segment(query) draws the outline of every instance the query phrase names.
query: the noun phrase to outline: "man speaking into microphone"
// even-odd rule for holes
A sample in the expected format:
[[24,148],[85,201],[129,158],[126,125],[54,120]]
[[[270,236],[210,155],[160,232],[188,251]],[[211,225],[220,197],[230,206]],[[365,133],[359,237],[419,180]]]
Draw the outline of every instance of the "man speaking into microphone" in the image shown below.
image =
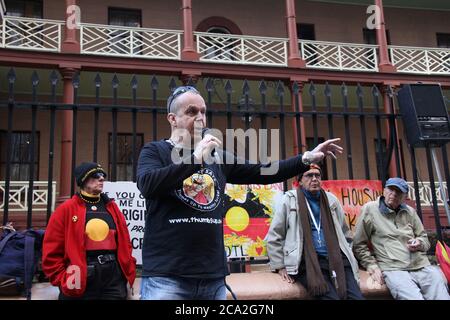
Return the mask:
[[[313,150],[276,163],[278,170],[273,175],[262,174],[263,169],[268,165],[244,163],[226,151],[217,153],[222,141],[204,131],[206,120],[206,107],[204,99],[194,87],[182,86],[175,89],[167,101],[167,119],[171,128],[171,138],[147,143],[143,148],[139,158],[137,172],[137,186],[146,200],[147,211],[142,252],[143,263],[141,289],[141,300],[192,300],[226,300],[225,276],[229,275],[224,247],[223,228],[223,218],[225,211],[223,200],[226,183],[239,184],[269,184],[281,182],[307,171],[310,163],[321,161],[327,154],[335,157],[335,153],[342,153],[342,148],[334,143],[341,139],[332,139],[320,144]],[[174,154],[178,155],[178,160],[174,158]]]

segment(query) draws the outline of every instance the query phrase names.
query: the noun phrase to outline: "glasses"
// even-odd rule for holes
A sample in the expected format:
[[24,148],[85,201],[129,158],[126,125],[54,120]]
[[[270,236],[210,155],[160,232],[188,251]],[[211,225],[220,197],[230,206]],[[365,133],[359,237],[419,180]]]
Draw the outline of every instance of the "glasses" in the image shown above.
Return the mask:
[[172,103],[176,98],[184,93],[189,92],[193,92],[197,94],[200,94],[198,90],[194,87],[190,86],[181,86],[177,88],[176,88],[169,97],[167,103],[167,112],[170,113]]
[[314,177],[318,179],[321,179],[321,174],[319,173],[307,173],[309,174],[304,174],[304,178],[305,177],[309,179],[312,179]]
[[404,194],[400,189],[389,186],[390,187],[385,187],[386,190],[391,193],[395,193],[395,195],[400,196]]
[[105,174],[101,172],[95,172],[97,173],[93,173],[90,177],[91,177],[95,179],[100,179],[101,177],[106,178],[106,174]]

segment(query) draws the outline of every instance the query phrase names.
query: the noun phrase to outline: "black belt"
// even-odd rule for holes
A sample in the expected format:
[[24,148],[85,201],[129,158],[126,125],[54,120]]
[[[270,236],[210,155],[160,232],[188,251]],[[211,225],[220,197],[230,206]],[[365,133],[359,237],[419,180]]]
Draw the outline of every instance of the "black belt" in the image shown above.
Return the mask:
[[106,263],[116,261],[117,259],[116,255],[114,254],[102,254],[104,255],[92,256],[88,256],[87,259],[88,264],[92,264],[97,263],[102,265]]

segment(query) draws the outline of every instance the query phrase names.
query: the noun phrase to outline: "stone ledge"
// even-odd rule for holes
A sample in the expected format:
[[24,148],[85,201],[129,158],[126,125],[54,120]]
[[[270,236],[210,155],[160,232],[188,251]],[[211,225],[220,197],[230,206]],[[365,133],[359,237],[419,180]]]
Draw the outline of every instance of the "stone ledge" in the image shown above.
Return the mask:
[[[265,270],[248,273],[233,273],[226,278],[227,283],[231,288],[235,294],[238,300],[274,300],[297,299],[311,299],[304,287],[297,283],[290,284],[282,280],[278,274]],[[367,272],[360,270],[360,285],[363,295],[368,299],[392,299],[388,289],[385,285],[382,286],[374,284]],[[58,300],[59,289],[47,282],[45,283],[37,283],[33,285],[32,292],[32,300]],[[140,288],[141,278],[137,278],[133,287],[134,291],[134,296],[128,296],[132,300],[138,300],[140,295]],[[0,300],[27,300],[23,297],[0,297]],[[232,300],[231,294],[227,290],[227,299]]]
[[[297,283],[291,284],[283,281],[277,273],[273,273],[269,271],[260,271],[262,272],[242,273],[234,273],[227,277],[226,281],[235,294],[238,300],[275,300],[298,299],[298,300],[311,299],[306,290],[301,284]],[[368,299],[392,299],[388,288],[384,285],[380,285],[374,282],[366,271],[360,270],[360,287],[363,295]],[[231,294],[227,291],[227,299],[232,299]]]

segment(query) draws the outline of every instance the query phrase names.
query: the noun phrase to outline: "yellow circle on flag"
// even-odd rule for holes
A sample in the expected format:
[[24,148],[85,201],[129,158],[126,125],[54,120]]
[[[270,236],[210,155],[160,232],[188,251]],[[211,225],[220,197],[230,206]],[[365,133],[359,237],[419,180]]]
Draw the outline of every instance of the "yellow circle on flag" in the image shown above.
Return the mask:
[[228,227],[234,231],[238,231],[237,232],[245,230],[248,226],[250,218],[247,212],[244,208],[236,206],[231,208],[227,211],[225,218],[225,221]]
[[103,220],[101,219],[95,218],[90,220],[89,220],[87,224],[86,223],[85,231],[87,235],[91,240],[96,241],[103,241],[107,236],[109,232],[109,227],[107,223]]

